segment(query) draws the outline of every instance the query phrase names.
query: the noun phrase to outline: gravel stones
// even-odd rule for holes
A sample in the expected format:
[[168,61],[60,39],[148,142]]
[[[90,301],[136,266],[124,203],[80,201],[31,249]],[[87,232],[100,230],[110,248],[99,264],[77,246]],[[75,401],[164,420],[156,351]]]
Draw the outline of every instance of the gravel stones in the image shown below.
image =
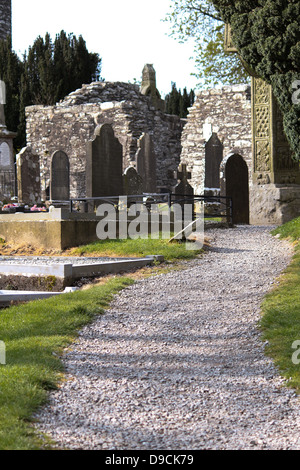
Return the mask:
[[60,448],[101,450],[252,449],[300,449],[299,427],[300,423],[299,401],[294,391],[284,387],[284,381],[279,375],[271,360],[264,355],[264,347],[257,328],[262,297],[277,283],[276,278],[289,263],[292,255],[291,246],[269,235],[271,227],[238,226],[232,229],[207,231],[207,235],[211,240],[211,250],[201,258],[186,263],[185,269],[141,280],[116,296],[109,310],[92,324],[84,328],[64,358],[67,375],[58,391],[51,393],[49,403],[38,415],[37,429],[50,435]]

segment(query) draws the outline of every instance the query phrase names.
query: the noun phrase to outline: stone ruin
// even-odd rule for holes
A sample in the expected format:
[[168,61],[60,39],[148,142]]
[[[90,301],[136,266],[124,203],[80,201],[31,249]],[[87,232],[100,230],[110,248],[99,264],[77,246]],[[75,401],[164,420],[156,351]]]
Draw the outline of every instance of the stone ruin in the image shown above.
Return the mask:
[[[274,210],[276,194],[270,208],[265,210],[262,200],[266,184],[275,184],[274,191],[283,191],[278,185],[298,185],[298,170],[288,156],[278,161],[274,174],[261,165],[259,158],[274,147],[264,137],[271,113],[275,110],[272,95],[266,95],[261,112],[255,99],[261,100],[257,91],[248,85],[237,85],[198,92],[194,104],[189,110],[188,118],[184,119],[166,114],[160,96],[155,87],[155,70],[148,64],[143,71],[142,86],[118,82],[93,82],[75,91],[54,106],[31,106],[26,109],[27,145],[17,157],[19,202],[30,203],[49,200],[57,203],[74,199],[144,193],[178,193],[176,173],[182,164],[190,178],[188,182],[195,195],[217,196],[231,196],[235,210],[235,223],[279,223],[300,213],[296,202],[292,204],[282,217],[282,204]],[[277,132],[270,137],[288,151],[288,146],[280,136],[280,120],[272,118]],[[294,187],[295,199],[298,198],[298,188]],[[267,167],[271,157],[268,152],[269,157],[264,160]]]
[[165,114],[161,109],[162,105],[151,78],[148,89],[145,84],[148,76],[149,67],[145,67],[144,72],[143,87],[119,82],[97,82],[86,85],[72,93],[54,106],[31,106],[26,109],[27,143],[26,154],[38,155],[40,164],[35,177],[40,180],[41,199],[59,200],[50,193],[59,173],[53,171],[53,159],[56,152],[63,152],[70,175],[65,175],[66,192],[61,189],[61,200],[68,195],[72,198],[79,198],[121,195],[123,191],[122,181],[125,170],[129,167],[135,168],[143,182],[143,191],[152,193],[170,191],[176,183],[173,175],[180,162],[181,144],[181,136],[184,123],[179,117]]

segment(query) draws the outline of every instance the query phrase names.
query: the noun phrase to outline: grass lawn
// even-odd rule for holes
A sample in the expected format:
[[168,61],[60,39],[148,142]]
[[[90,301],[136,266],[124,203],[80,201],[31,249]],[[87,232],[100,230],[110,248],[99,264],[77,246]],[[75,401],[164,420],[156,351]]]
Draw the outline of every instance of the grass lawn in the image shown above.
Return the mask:
[[75,338],[79,329],[91,321],[97,315],[102,314],[114,295],[122,289],[135,281],[121,276],[110,280],[106,283],[72,293],[11,307],[0,311],[0,340],[4,342],[6,347],[6,365],[0,365],[0,450],[36,450],[45,447],[45,442],[39,439],[30,423],[33,413],[43,404],[47,398],[48,391],[56,387],[62,377],[63,369],[60,356],[63,351]]
[[262,305],[263,316],[261,320],[261,326],[263,334],[263,339],[268,341],[266,352],[274,361],[283,376],[288,379],[288,384],[296,389],[299,394],[300,390],[300,364],[294,364],[292,357],[294,353],[297,363],[300,358],[300,351],[298,355],[299,345],[296,349],[293,346],[294,341],[300,340],[300,218],[297,218],[274,230],[272,234],[277,235],[281,238],[289,239],[295,243],[295,252],[292,262],[281,278],[280,285],[270,292],[265,298]]
[[[73,256],[83,255],[84,256],[105,256],[128,257],[132,256],[141,257],[149,255],[163,255],[166,261],[174,261],[180,259],[192,259],[202,251],[198,250],[187,250],[185,242],[177,242],[169,243],[167,239],[152,239],[147,239],[106,240],[101,240],[69,250],[69,254]],[[192,243],[189,244],[192,248]]]

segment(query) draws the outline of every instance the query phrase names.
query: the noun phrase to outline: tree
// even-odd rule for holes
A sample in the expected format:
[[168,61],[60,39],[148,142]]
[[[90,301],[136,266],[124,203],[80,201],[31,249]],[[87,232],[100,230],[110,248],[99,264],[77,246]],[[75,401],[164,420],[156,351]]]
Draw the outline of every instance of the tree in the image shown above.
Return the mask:
[[270,84],[283,114],[283,121],[284,129],[292,150],[294,159],[300,161],[300,101],[299,97],[300,77],[300,0],[240,0],[232,3],[227,0],[213,0],[213,4],[221,16],[224,22],[230,23],[233,33],[233,41],[238,50],[241,57],[256,74]]
[[172,31],[171,35],[178,38],[182,42],[192,38],[195,43],[194,58],[198,72],[195,74],[200,80],[202,86],[213,86],[221,84],[229,84],[244,83],[248,81],[249,77],[237,55],[224,53],[224,29],[225,25],[222,17],[211,0],[172,0],[171,12],[167,14],[166,19],[171,25]]
[[38,37],[29,49],[28,53],[24,58],[24,66],[26,78],[26,82],[29,88],[26,91],[30,98],[31,104],[38,104],[51,105],[63,98],[72,91],[82,86],[83,83],[88,83],[100,79],[100,72],[101,60],[98,54],[88,52],[85,42],[81,35],[78,39],[72,34],[68,35],[62,30],[53,43],[48,33],[46,34],[45,39]]
[[[21,79],[23,72],[23,66],[22,62],[18,57],[11,49],[11,38],[6,38],[8,39],[0,41],[0,79],[4,81],[6,85],[6,96],[5,115],[7,128],[11,131],[17,131],[19,119],[19,106],[20,102],[19,98],[19,94],[21,83]],[[19,135],[15,140],[16,145],[20,144],[23,139],[19,140]]]
[[182,118],[186,118],[188,114],[188,108],[192,106],[194,102],[195,98],[195,94],[193,90],[190,90],[190,93],[188,93],[186,87],[184,89],[182,94],[181,89],[177,90],[175,83],[172,83],[172,89],[170,93],[166,95],[165,99],[166,105],[166,113],[174,115],[177,115]]
[[0,41],[0,79],[5,81],[7,93],[6,118],[7,127],[12,131],[17,131],[18,135],[14,142],[15,146],[18,150],[26,144],[25,117],[25,107],[36,104],[52,105],[62,99],[68,94],[84,84],[100,79],[101,65],[101,60],[98,54],[89,52],[81,35],[78,39],[72,34],[67,35],[63,30],[53,41],[48,33],[43,38],[39,36],[29,48],[28,52],[24,53],[22,60],[18,58],[17,54],[11,50],[11,42],[9,37],[6,41]]

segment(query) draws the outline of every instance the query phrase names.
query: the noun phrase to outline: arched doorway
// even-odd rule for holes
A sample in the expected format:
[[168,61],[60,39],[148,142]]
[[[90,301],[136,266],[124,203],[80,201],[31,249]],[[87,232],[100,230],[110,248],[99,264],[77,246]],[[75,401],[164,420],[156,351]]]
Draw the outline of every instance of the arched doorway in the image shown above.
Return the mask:
[[233,210],[232,217],[233,224],[249,224],[249,182],[248,167],[242,156],[238,154],[232,154],[227,159],[225,164],[224,173],[225,180],[223,184],[225,187],[225,195],[232,198]]

